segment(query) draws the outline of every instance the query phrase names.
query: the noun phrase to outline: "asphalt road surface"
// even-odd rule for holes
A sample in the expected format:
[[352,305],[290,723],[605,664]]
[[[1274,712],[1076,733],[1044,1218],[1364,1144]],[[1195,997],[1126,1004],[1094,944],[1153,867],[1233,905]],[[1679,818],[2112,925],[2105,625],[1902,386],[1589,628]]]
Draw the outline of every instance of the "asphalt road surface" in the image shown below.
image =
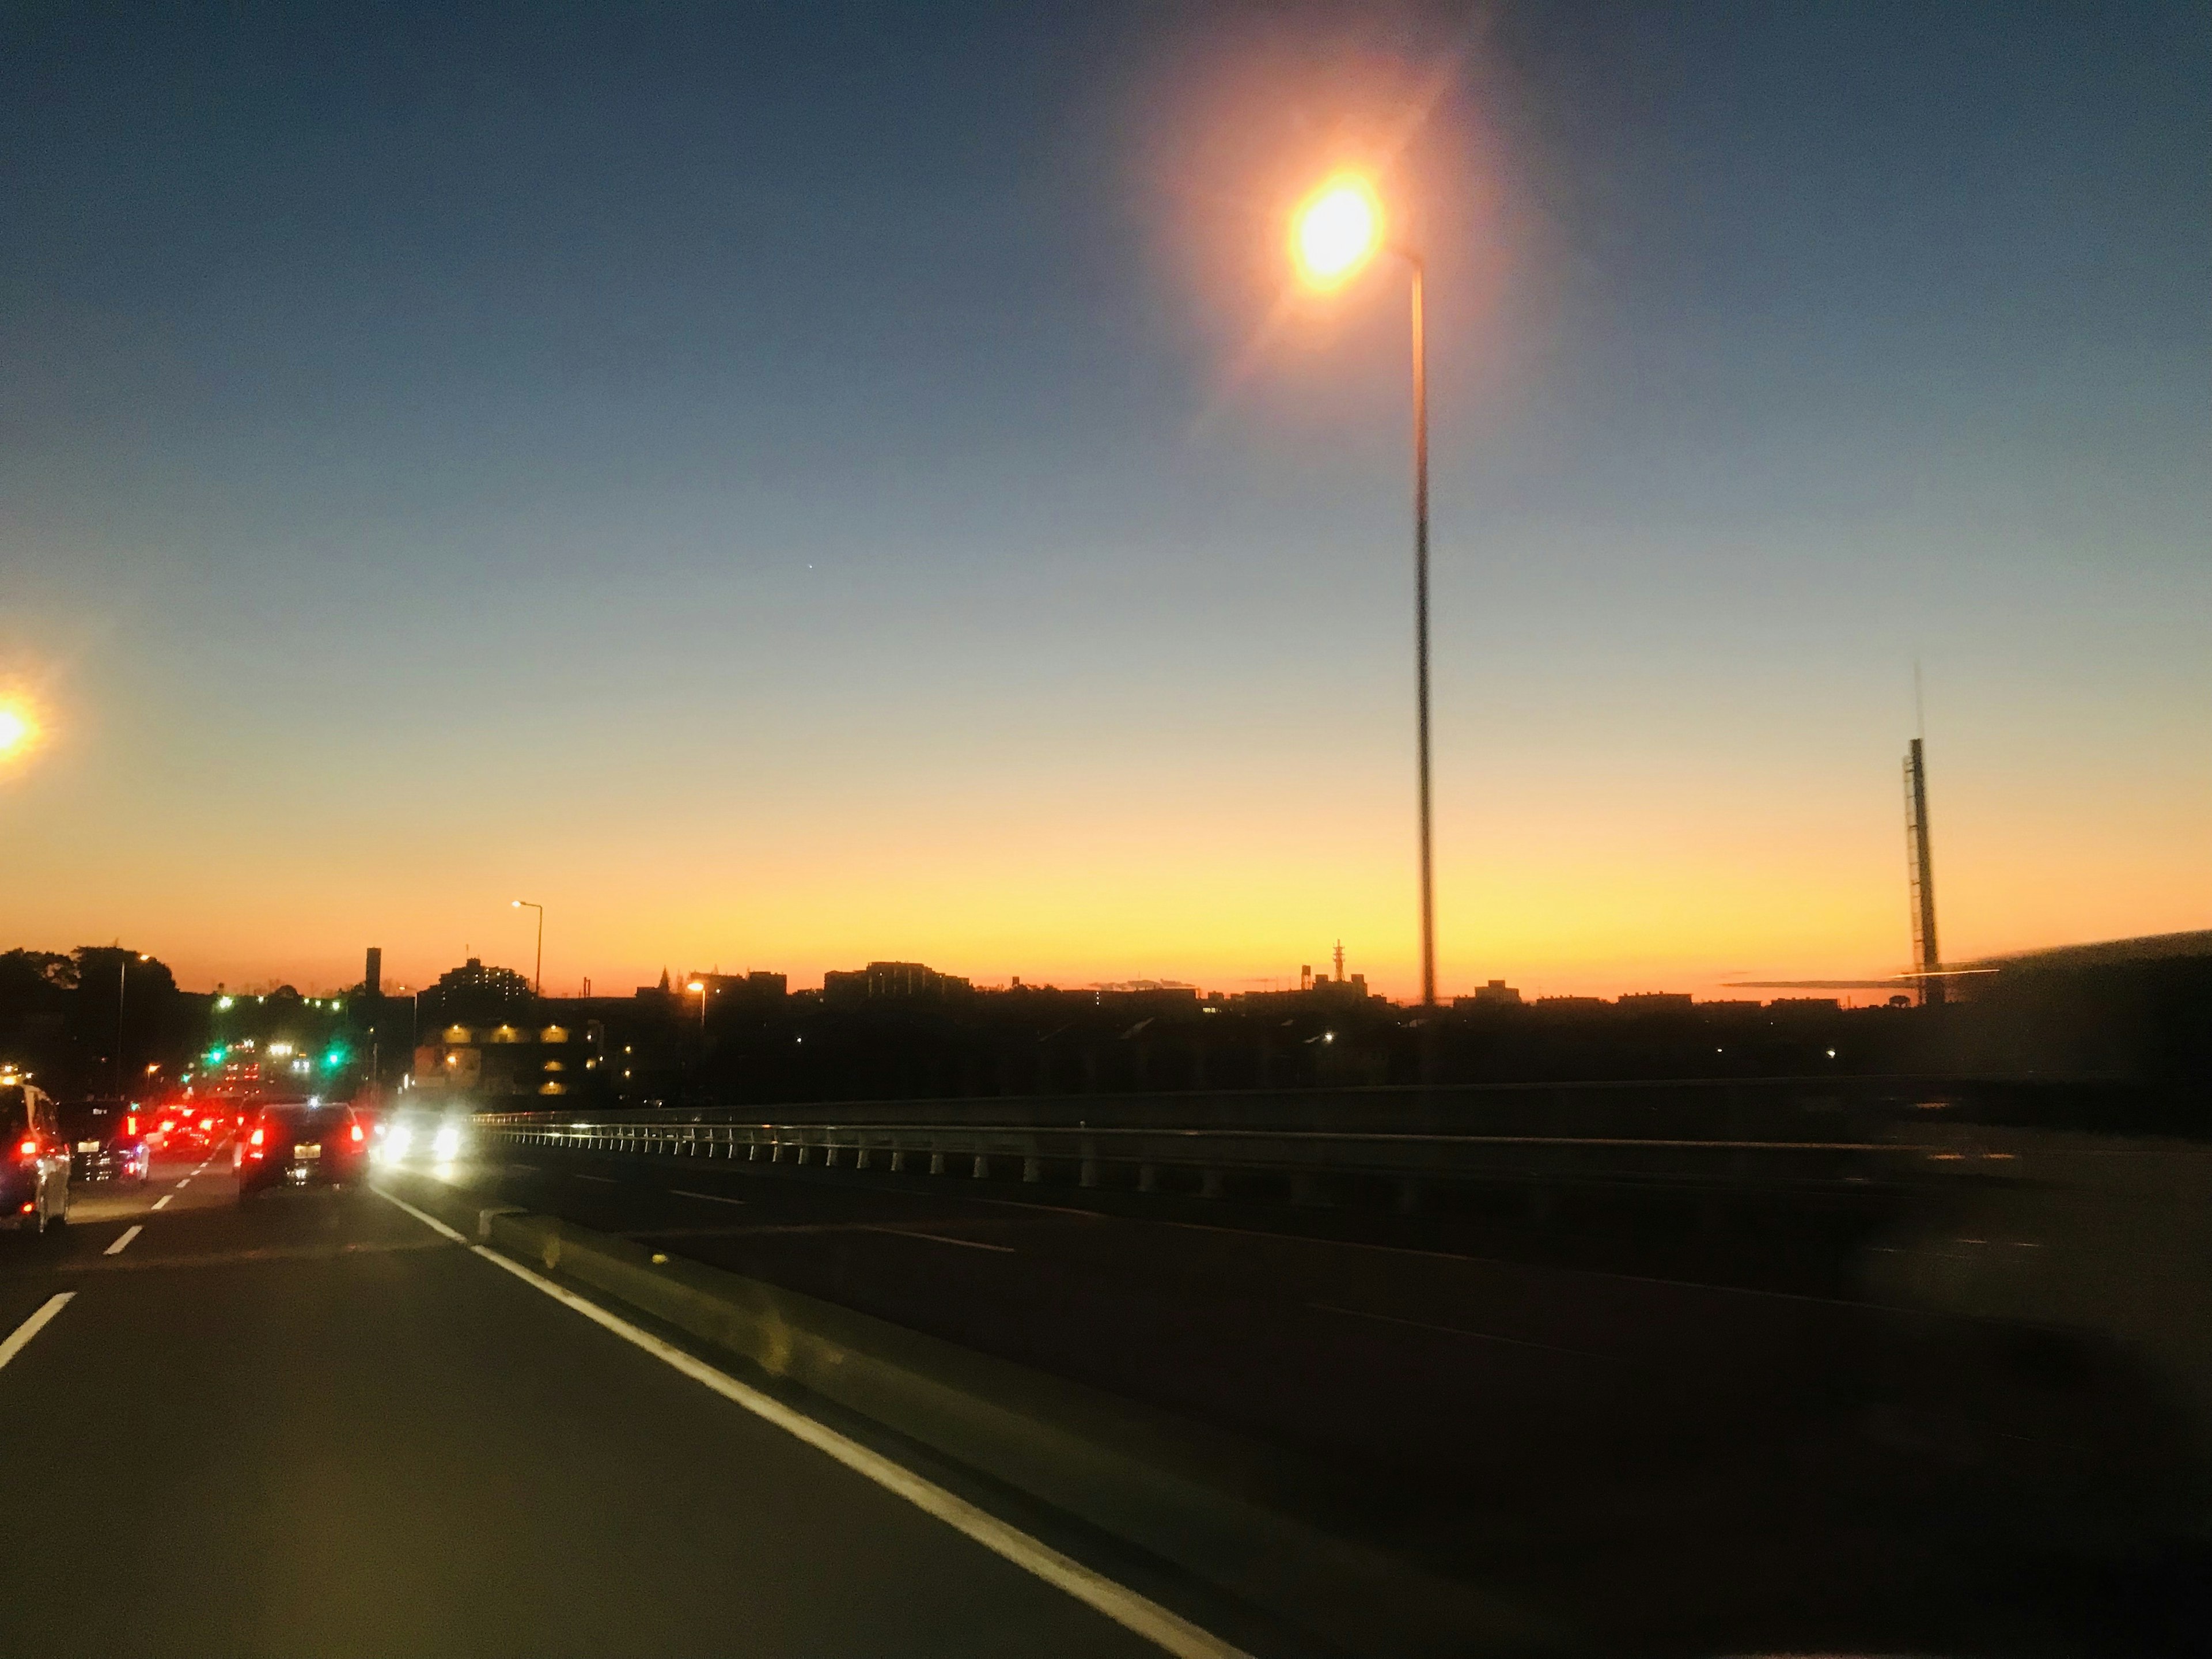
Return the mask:
[[2190,1650],[2186,1630],[2202,1607],[2202,1561],[2172,1564],[2157,1540],[2113,1547],[2109,1522],[2158,1528],[2179,1434],[2157,1394],[2110,1354],[2051,1336],[1834,1299],[1507,1261],[1453,1251],[1200,1224],[1185,1208],[1139,1216],[949,1179],[901,1182],[700,1161],[494,1147],[466,1177],[514,1203],[731,1268],[1212,1424],[1296,1457],[1318,1474],[1337,1526],[1539,1609],[1602,1652],[1820,1648],[2054,1653]]
[[0,1236],[0,1465],[8,1512],[0,1552],[0,1651],[11,1655],[1147,1655],[1163,1649],[1071,1594],[367,1192],[281,1192],[238,1207],[225,1152],[207,1167],[160,1166],[145,1190],[82,1190],[70,1226],[45,1240]]

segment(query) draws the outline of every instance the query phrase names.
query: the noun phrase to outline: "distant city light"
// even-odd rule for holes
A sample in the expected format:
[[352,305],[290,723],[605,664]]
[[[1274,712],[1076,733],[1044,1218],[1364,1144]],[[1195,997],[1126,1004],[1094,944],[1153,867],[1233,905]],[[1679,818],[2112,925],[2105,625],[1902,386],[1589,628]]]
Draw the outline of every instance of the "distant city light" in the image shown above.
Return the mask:
[[218,1011],[228,1011],[234,1006],[234,999],[228,995],[223,995],[217,999],[215,1006]]

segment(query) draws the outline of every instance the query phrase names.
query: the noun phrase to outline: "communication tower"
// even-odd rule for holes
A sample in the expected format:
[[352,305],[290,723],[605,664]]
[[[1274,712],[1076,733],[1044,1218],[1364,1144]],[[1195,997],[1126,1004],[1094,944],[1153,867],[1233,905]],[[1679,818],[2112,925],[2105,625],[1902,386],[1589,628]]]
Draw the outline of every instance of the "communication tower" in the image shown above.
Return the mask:
[[1922,1007],[1939,1006],[1946,1000],[1937,938],[1923,738],[1917,737],[1911,739],[1904,766],[1914,963]]

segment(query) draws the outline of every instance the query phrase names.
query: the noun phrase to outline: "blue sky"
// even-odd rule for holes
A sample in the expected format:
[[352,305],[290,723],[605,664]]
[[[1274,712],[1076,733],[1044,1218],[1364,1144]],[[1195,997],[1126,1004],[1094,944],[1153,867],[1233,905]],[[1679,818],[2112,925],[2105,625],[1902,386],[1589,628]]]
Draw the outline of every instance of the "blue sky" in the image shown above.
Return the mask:
[[37,700],[49,741],[0,781],[13,943],[132,938],[200,979],[340,981],[373,941],[408,975],[524,948],[510,889],[548,900],[550,981],[720,963],[793,972],[900,955],[986,978],[1280,977],[1334,940],[1392,989],[1413,977],[1409,628],[1403,279],[1381,265],[1325,304],[1283,300],[1282,213],[1328,166],[1373,160],[1432,271],[1441,943],[1447,988],[1498,974],[1551,989],[1614,989],[1900,966],[1906,941],[1896,769],[1924,659],[1946,940],[1957,954],[2203,924],[2212,904],[2212,653],[2206,653],[2212,26],[2202,7],[966,7],[40,10],[6,26],[0,319],[0,681]]

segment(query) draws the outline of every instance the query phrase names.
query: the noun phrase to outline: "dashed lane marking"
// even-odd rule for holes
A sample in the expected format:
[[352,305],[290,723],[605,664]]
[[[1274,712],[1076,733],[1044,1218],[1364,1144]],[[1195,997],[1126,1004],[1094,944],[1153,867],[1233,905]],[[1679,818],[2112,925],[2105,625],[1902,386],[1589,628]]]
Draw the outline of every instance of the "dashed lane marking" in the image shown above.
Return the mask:
[[698,1200],[738,1206],[744,1205],[746,1200],[738,1198],[682,1189],[669,1189],[672,1195],[684,1197]]
[[871,1224],[859,1230],[929,1241],[996,1253],[1015,1254],[1018,1252],[1012,1247],[892,1225]]
[[1317,1302],[1308,1302],[1307,1306],[1316,1310],[1475,1340],[1569,1355],[1607,1363],[1621,1363],[1614,1357],[1583,1349],[1478,1331],[1464,1328]]
[[107,1246],[102,1254],[107,1256],[119,1255],[143,1231],[143,1225],[134,1224]]
[[152,1211],[158,1212],[167,1207],[172,1200],[174,1194],[163,1195],[150,1206]]

